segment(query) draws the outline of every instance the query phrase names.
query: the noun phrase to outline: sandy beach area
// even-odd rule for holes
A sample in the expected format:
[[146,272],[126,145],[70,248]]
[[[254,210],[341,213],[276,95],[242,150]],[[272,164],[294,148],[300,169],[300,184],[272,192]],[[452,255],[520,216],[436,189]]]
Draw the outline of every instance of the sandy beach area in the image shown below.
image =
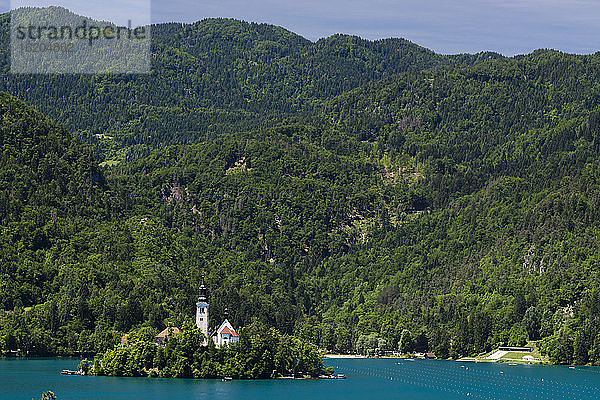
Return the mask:
[[367,356],[359,355],[353,355],[335,354],[327,354],[323,357],[328,358],[336,358],[351,359],[355,359],[368,358]]

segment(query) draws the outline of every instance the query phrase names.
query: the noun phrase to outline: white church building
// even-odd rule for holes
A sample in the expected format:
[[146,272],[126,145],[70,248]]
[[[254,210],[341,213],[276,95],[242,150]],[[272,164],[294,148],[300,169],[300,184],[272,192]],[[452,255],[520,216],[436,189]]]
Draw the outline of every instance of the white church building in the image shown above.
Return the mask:
[[[204,277],[199,289],[199,297],[196,304],[196,325],[204,335],[204,345],[208,346],[209,330],[209,304],[207,298],[207,289],[204,282]],[[212,339],[216,346],[218,347],[239,341],[239,336],[232,325],[227,318],[227,308],[225,311],[225,319],[221,325],[220,325]]]
[[[214,343],[218,347],[239,341],[239,336],[226,317],[223,322],[217,330],[216,335],[212,338]],[[226,316],[227,318],[227,310],[226,312]]]

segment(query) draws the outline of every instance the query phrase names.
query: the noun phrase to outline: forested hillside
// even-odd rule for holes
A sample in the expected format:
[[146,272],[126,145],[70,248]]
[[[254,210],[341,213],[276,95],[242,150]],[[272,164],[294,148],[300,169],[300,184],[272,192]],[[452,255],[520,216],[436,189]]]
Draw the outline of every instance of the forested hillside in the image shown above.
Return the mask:
[[[472,63],[499,55],[490,53],[452,57],[442,56],[402,39],[391,39],[372,42],[351,36],[337,35],[313,43],[280,27],[225,19],[208,19],[192,24],[161,24],[152,26],[152,74],[146,75],[9,75],[9,13],[0,17],[0,89],[18,97],[59,121],[82,137],[84,142],[92,144],[100,160],[118,161],[147,154],[149,150],[165,145],[191,143],[231,132],[269,126],[273,121],[297,112],[315,109],[326,99],[368,82],[405,71],[415,71],[441,64]],[[64,18],[66,10],[54,7],[48,10]]]
[[600,148],[599,79],[600,56],[571,56],[552,51],[539,51],[527,56],[490,62],[470,67],[440,68],[366,86],[338,97],[327,105],[322,117],[336,128],[356,138],[374,143],[399,164],[398,174],[405,170],[406,159],[426,178],[423,197],[423,215],[393,230],[379,229],[371,245],[378,250],[376,271],[394,275],[363,309],[364,330],[383,331],[395,321],[404,321],[407,314],[429,326],[430,346],[437,341],[437,354],[461,355],[491,348],[497,342],[523,344],[525,339],[545,338],[540,344],[554,362],[597,362],[600,339],[596,325],[599,316],[598,269],[598,157]]
[[[10,91],[45,110],[73,130],[121,138],[95,150],[103,157],[128,154],[116,165],[97,166],[77,131],[72,134],[9,96],[2,96],[1,224],[2,232],[0,307],[9,312],[0,321],[0,349],[45,354],[104,351],[132,328],[182,325],[192,317],[198,282],[204,271],[210,289],[211,313],[218,320],[228,306],[235,326],[260,323],[308,339],[322,348],[339,351],[377,347],[415,351],[431,350],[441,357],[472,355],[502,344],[520,345],[535,339],[554,363],[600,363],[600,283],[598,274],[600,227],[600,55],[578,56],[543,50],[510,59],[486,53],[475,56],[440,56],[401,40],[370,42],[340,35],[313,43],[280,28],[227,20],[206,20],[193,25],[165,24],[154,28],[156,69],[152,77],[13,77],[5,81]],[[60,107],[73,95],[92,108]]]

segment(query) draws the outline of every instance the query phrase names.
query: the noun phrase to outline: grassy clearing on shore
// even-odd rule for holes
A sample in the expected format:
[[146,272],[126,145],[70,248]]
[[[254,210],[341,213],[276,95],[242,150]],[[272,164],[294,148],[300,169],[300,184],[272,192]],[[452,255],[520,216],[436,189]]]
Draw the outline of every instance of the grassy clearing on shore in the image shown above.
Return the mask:
[[[497,359],[490,359],[489,357],[499,350],[495,349],[489,352],[481,354],[475,357],[463,357],[457,361],[489,362],[524,363],[549,363],[547,357],[542,356],[537,347],[535,342],[531,341],[527,343],[527,347],[533,347],[533,352],[508,352]],[[523,360],[527,356],[532,356],[534,360]]]

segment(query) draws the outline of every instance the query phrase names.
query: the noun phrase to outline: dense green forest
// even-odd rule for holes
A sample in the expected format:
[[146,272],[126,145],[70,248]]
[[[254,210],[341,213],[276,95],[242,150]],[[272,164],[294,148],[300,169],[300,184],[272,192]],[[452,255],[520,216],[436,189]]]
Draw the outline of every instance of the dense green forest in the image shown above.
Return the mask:
[[[205,272],[214,320],[219,320],[228,306],[234,326],[262,324],[332,351],[368,350],[369,346],[408,352],[430,350],[445,358],[486,352],[500,344],[520,345],[534,339],[553,363],[600,364],[600,252],[600,55],[576,56],[548,50],[511,58],[492,54],[441,56],[400,39],[371,42],[342,34],[313,43],[279,27],[228,20],[205,20],[191,25],[165,24],[153,27],[154,72],[149,76],[9,76],[5,62],[0,69],[2,89],[47,113],[56,123],[9,95],[1,95],[0,226],[0,350],[32,354],[104,353],[131,329],[183,326],[192,319],[198,283]],[[6,36],[6,15],[0,25]]]
[[[442,56],[402,39],[390,39],[371,42],[354,36],[336,35],[314,43],[281,27],[226,19],[206,19],[193,24],[161,24],[152,26],[152,73],[148,75],[13,75],[8,73],[10,66],[10,14],[2,14],[0,21],[0,89],[16,96],[67,126],[95,148],[100,161],[118,161],[147,154],[151,150],[164,145],[189,143],[235,131],[266,126],[283,117],[316,109],[324,100],[365,83],[401,72],[419,70],[441,64],[473,63],[500,55],[492,53],[483,53],[478,55]],[[51,7],[49,11],[61,19],[68,18],[66,9]]]

